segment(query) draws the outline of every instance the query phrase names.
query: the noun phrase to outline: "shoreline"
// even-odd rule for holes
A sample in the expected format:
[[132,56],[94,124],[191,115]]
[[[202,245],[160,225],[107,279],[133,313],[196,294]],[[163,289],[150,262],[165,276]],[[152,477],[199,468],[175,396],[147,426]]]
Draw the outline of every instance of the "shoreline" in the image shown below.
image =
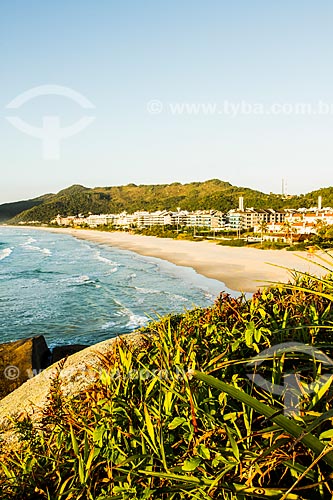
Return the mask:
[[[87,240],[97,244],[110,246],[131,251],[144,256],[157,258],[168,261],[176,265],[193,269],[199,274],[209,278],[221,281],[221,292],[224,285],[233,291],[254,293],[259,287],[267,286],[275,282],[286,282],[291,278],[290,271],[297,271],[319,275],[328,274],[316,264],[316,254],[312,254],[310,261],[306,260],[308,256],[303,252],[279,250],[264,250],[251,248],[219,246],[213,241],[192,241],[136,235],[125,232],[103,232],[98,230],[42,227],[34,227],[34,229],[57,233],[70,235],[78,239]],[[26,226],[17,226],[23,229],[31,229]]]

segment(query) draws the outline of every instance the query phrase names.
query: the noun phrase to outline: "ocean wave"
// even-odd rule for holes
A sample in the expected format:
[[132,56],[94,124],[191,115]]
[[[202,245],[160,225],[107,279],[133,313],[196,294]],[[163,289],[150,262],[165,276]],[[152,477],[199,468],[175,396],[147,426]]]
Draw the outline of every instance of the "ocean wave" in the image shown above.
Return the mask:
[[204,293],[204,297],[208,300],[212,301],[213,302],[216,297],[215,296],[215,295],[207,291],[203,291]]
[[116,300],[114,299],[115,303],[120,306],[120,309],[114,313],[114,316],[123,318],[127,320],[127,321],[124,326],[120,327],[122,328],[131,329],[135,329],[146,325],[149,320],[146,316],[139,315],[134,313],[133,311]]
[[51,250],[47,248],[44,248],[40,250],[42,253],[46,255],[51,256],[52,254]]
[[137,291],[142,294],[158,294],[165,293],[164,291],[153,289],[138,287],[134,287],[136,291]]
[[105,274],[108,275],[112,274],[118,271],[118,267],[115,267],[111,269]]
[[6,248],[0,251],[0,260],[4,260],[7,257],[12,253],[12,249],[10,248]]
[[120,317],[129,316],[131,314],[131,310],[130,312],[127,308],[123,308],[119,310],[114,313],[115,316]]
[[91,280],[89,276],[85,275],[81,275],[81,276],[74,278],[73,277],[73,282],[80,284],[89,283],[93,282],[93,280]]
[[108,329],[113,327],[117,325],[117,323],[113,321],[110,321],[101,326],[101,329],[104,330],[108,330]]
[[81,285],[94,284],[95,286],[97,279],[96,281],[92,279],[87,275],[82,275],[80,276],[72,276],[61,279],[60,281],[64,283],[75,286]]
[[125,326],[127,328],[133,328],[133,329],[145,326],[148,322],[149,320],[147,317],[134,314],[130,314],[129,319],[129,320]]
[[111,266],[118,266],[118,263],[111,260],[101,255],[99,251],[95,254],[97,260],[99,260],[99,261],[107,264]]
[[146,288],[138,287],[134,287],[136,291],[137,291],[142,294],[151,294],[158,295],[156,294],[164,295],[168,296],[168,301],[170,298],[172,302],[188,302],[189,300],[188,298],[182,295],[178,294],[165,290],[158,290]]
[[48,256],[51,256],[52,254],[51,250],[47,248],[43,248],[36,246],[35,246],[30,243],[37,241],[32,238],[30,238],[25,242],[20,245],[20,246],[30,251],[36,251]]
[[25,242],[20,245],[21,246],[31,245],[31,244],[36,242],[37,240],[31,237],[29,237]]
[[174,299],[181,302],[188,302],[189,300],[189,299],[183,296],[176,294],[175,294],[168,292],[169,295]]

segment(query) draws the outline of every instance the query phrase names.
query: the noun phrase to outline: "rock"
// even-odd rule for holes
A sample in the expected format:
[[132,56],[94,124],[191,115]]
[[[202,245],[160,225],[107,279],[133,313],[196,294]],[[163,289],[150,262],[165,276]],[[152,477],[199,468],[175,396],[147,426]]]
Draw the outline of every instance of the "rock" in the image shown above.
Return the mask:
[[6,396],[42,370],[48,365],[50,353],[45,340],[43,336],[37,336],[31,338],[19,340],[14,342],[0,344],[0,399]]
[[54,364],[33,378],[28,380],[13,392],[5,397],[0,404],[0,441],[3,447],[9,447],[15,435],[12,429],[12,418],[30,416],[33,422],[37,422],[41,419],[43,410],[47,404],[49,391],[55,375],[59,373],[60,388],[64,396],[76,395],[92,386],[103,370],[105,359],[112,360],[114,348],[118,343],[126,344],[132,351],[145,348],[149,342],[147,335],[134,333],[124,335],[96,344],[78,352]]
[[56,363],[62,359],[74,354],[88,347],[87,345],[77,344],[72,344],[74,345],[70,345],[56,346],[52,351],[52,363]]

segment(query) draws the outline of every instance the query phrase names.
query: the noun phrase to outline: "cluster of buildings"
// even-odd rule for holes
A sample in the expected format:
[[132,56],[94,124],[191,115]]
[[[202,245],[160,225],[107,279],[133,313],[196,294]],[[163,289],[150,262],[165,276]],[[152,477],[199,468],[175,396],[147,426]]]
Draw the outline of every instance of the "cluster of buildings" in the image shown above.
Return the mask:
[[226,216],[223,212],[213,210],[209,211],[200,210],[192,212],[179,209],[175,212],[165,210],[152,212],[144,211],[137,211],[132,214],[125,212],[117,214],[108,214],[96,215],[90,214],[86,217],[81,215],[66,217],[57,216],[51,223],[55,223],[62,226],[88,226],[94,228],[104,225],[119,227],[126,229],[137,227],[138,228],[148,228],[153,226],[194,227],[221,230],[226,229]]
[[154,226],[171,226],[178,229],[181,227],[198,228],[215,231],[234,231],[240,233],[244,231],[252,231],[261,234],[261,238],[265,240],[279,241],[288,239],[292,235],[299,240],[317,232],[318,228],[324,225],[333,225],[333,209],[329,207],[322,208],[322,198],[318,197],[318,205],[312,208],[290,209],[279,210],[267,209],[244,208],[244,199],[240,196],[238,208],[225,213],[213,210],[206,210],[188,211],[178,208],[176,212],[167,210],[151,212],[145,211],[137,211],[131,214],[124,212],[117,214],[82,215],[65,217],[58,215],[51,223],[61,226],[82,226],[94,228],[104,225],[127,229],[134,228],[148,228]]

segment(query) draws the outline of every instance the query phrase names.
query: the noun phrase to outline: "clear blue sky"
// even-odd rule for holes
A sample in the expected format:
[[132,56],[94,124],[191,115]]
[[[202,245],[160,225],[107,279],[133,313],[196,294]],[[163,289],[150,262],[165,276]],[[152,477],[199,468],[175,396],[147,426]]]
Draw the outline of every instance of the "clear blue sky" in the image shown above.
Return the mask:
[[[287,179],[289,193],[300,193],[332,184],[333,150],[333,85],[332,40],[333,5],[332,1],[286,0],[271,3],[266,0],[116,0],[60,0],[56,2],[37,0],[10,0],[0,5],[1,89],[0,125],[1,143],[0,156],[1,172],[0,203],[57,191],[76,182],[88,186],[124,184],[183,182],[216,178],[265,191],[280,192],[282,176]],[[94,122],[82,132],[62,142],[60,158],[54,161],[43,158],[41,140],[25,135],[7,122],[6,116],[16,116],[40,128],[44,116],[57,114],[63,126],[70,125],[84,116],[94,114]],[[269,107],[275,103],[294,105],[300,102],[312,104],[322,101],[332,105],[332,113],[317,115],[244,113],[232,116],[221,113],[173,114],[169,106],[175,103],[215,103],[220,106],[225,102],[259,104]],[[45,84],[69,87],[87,97],[97,107],[92,110],[82,109],[69,99],[59,96],[40,96],[13,110],[5,109],[8,103],[24,91]],[[147,105],[152,99],[163,102],[163,111],[158,114],[148,113]]]

